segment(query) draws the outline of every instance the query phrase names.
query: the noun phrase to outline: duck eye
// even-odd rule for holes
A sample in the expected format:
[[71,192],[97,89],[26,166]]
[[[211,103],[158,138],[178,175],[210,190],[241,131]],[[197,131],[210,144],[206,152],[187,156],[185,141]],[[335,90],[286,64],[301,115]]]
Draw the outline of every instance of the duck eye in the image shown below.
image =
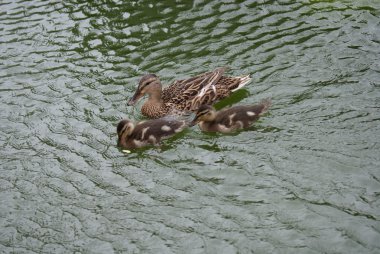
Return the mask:
[[141,85],[139,87],[140,91],[141,90],[147,86],[147,83],[141,83]]
[[151,84],[151,82],[152,84],[154,80],[149,80],[145,82],[140,85],[140,90],[144,89],[145,88]]
[[155,81],[157,80],[157,76],[153,74],[149,74],[145,76],[141,79],[139,84],[139,88],[142,89],[149,85]]
[[198,116],[202,116],[208,113],[206,112],[208,111],[203,111],[199,113]]

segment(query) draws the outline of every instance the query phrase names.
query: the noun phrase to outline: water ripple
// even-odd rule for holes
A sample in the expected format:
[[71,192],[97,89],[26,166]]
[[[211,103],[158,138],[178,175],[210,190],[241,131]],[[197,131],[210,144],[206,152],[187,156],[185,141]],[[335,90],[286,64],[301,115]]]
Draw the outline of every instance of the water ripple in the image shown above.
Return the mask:
[[[0,113],[0,199],[3,208],[0,212],[0,247],[3,252],[58,253],[90,252],[109,253],[175,253],[179,252],[206,253],[294,252],[301,253],[375,253],[379,251],[379,159],[379,78],[379,4],[372,1],[208,1],[180,1],[176,3],[140,1],[31,1],[1,1],[0,22],[0,79],[0,102],[2,109]],[[193,128],[157,147],[125,154],[116,146],[115,126],[121,118],[144,119],[138,109],[127,107],[126,98],[132,96],[141,74],[155,72],[166,85],[176,79],[191,76],[220,66],[230,66],[229,75],[252,74],[253,82],[230,98],[218,104],[219,108],[237,103],[250,104],[271,96],[274,106],[257,124],[245,131],[230,135],[206,134]]]

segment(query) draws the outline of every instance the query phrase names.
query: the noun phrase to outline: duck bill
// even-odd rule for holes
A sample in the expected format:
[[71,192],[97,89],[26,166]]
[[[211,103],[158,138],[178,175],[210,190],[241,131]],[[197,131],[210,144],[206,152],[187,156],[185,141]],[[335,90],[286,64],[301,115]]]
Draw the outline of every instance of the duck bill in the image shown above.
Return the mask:
[[136,91],[132,98],[128,101],[127,105],[130,106],[131,106],[135,105],[138,101],[143,95],[144,94],[142,94],[138,91]]

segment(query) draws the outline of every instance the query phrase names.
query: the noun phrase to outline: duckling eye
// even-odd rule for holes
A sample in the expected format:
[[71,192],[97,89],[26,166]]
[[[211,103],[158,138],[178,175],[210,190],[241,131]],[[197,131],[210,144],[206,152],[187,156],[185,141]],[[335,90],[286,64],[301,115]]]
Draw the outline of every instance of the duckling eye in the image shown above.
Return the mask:
[[199,117],[207,114],[209,112],[203,112],[205,111],[201,112],[198,114]]

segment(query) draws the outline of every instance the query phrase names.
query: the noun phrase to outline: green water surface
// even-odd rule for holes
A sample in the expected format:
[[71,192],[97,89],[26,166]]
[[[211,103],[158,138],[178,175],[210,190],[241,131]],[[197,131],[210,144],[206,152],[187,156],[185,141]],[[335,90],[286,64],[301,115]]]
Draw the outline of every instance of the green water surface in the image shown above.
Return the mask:
[[[0,8],[0,253],[380,253],[380,200],[380,1],[314,1],[310,0],[184,1],[136,1],[106,0],[85,1],[1,0]],[[228,75],[251,74],[253,81],[242,90],[218,104],[218,108],[239,104],[253,104],[271,96],[273,104],[269,112],[252,128],[231,135],[203,134],[196,126],[165,142],[162,146],[124,154],[116,145],[116,124],[121,118],[144,119],[139,110],[140,102],[135,109],[127,106],[127,100],[134,92],[140,77],[146,73],[156,73],[164,84],[214,69],[221,66],[229,66]]]

